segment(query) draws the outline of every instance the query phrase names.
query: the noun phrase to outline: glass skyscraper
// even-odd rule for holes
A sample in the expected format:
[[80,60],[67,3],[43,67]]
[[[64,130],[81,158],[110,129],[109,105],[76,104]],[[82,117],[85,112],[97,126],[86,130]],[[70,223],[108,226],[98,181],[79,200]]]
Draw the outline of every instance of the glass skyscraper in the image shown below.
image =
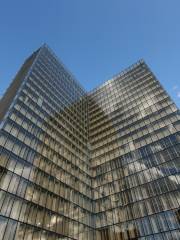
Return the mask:
[[113,240],[165,240],[180,240],[180,175],[179,140],[180,118],[178,109],[149,68],[143,60],[138,62],[92,91],[87,93],[55,55],[48,46],[44,45],[27,59],[7,90],[0,102],[0,240]]

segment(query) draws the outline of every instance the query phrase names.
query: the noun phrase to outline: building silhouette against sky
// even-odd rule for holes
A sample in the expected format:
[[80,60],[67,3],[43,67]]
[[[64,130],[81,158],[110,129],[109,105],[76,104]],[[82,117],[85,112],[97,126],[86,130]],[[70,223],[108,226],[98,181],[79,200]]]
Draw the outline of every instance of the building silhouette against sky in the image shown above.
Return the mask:
[[127,240],[131,239],[152,240],[180,239],[180,190],[179,127],[179,111],[176,106],[143,60],[138,62],[92,91],[87,93],[47,46],[43,45],[27,59],[14,79],[1,100],[0,109],[0,240],[57,240],[61,239],[94,240]]

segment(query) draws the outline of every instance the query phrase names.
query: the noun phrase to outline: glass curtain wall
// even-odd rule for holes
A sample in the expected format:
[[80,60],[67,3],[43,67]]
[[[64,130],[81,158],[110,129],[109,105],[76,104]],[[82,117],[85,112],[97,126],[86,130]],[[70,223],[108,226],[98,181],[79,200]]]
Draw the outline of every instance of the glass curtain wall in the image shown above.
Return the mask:
[[84,90],[76,82],[71,75],[46,45],[40,49],[26,76],[23,80],[18,93],[2,124],[0,142],[0,151],[1,155],[0,168],[0,202],[1,216],[0,220],[1,232],[0,239],[27,239],[92,239],[92,232],[93,228],[91,219],[92,211],[92,198],[90,168],[88,153],[87,142],[88,137],[87,132],[87,97]]
[[0,240],[101,240],[130,240],[134,239],[147,240],[180,240],[180,194],[179,190],[180,182],[179,111],[144,61],[140,61],[89,93],[85,91],[66,68],[48,47],[44,45],[29,58],[22,67],[1,101],[0,114],[0,233]]
[[150,70],[143,60],[139,62],[93,91],[89,95],[89,139],[91,146],[91,158],[93,197],[93,206],[96,223],[96,235],[95,239],[100,240],[156,239],[180,239],[180,220],[179,210],[180,202],[180,194],[179,189],[180,185],[179,138],[179,112],[177,108]]

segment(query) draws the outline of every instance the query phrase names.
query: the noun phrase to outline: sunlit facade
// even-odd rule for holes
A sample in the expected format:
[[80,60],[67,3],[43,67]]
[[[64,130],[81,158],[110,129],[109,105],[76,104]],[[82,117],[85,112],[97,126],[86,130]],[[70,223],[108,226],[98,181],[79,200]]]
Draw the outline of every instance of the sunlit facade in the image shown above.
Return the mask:
[[144,61],[140,61],[125,71],[121,73],[94,90],[89,95],[89,140],[91,148],[91,157],[93,197],[93,206],[96,225],[96,240],[110,240],[146,239],[150,240],[169,239],[180,239],[180,213],[179,209],[180,203],[180,161],[179,154],[180,150],[179,141],[180,140],[179,131],[180,126],[178,109],[164,90]]
[[180,184],[179,133],[179,111],[144,61],[140,61],[94,90],[87,93],[47,46],[43,45],[27,59],[1,100],[0,111],[0,231],[0,240],[105,240],[123,240],[136,239],[147,240],[180,239],[180,195],[179,188]]

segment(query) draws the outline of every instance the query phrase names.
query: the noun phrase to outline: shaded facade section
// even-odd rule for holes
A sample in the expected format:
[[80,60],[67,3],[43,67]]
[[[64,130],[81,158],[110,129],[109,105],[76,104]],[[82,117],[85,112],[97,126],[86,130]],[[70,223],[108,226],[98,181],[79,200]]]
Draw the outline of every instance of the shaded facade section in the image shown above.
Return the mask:
[[17,94],[17,93],[27,74],[30,69],[33,62],[39,50],[38,50],[28,58],[24,63],[20,70],[17,74],[15,78],[12,82],[11,84],[0,101],[0,122],[1,122],[4,116],[8,110],[13,100]]
[[1,171],[0,192],[2,239],[19,239],[92,239],[93,229],[91,218],[92,210],[91,182],[87,143],[87,98],[83,89],[75,81],[65,68],[57,59],[48,47],[43,46],[34,59],[32,67],[26,76],[23,85],[15,99],[2,126],[1,133],[1,145],[0,149],[1,153]]

